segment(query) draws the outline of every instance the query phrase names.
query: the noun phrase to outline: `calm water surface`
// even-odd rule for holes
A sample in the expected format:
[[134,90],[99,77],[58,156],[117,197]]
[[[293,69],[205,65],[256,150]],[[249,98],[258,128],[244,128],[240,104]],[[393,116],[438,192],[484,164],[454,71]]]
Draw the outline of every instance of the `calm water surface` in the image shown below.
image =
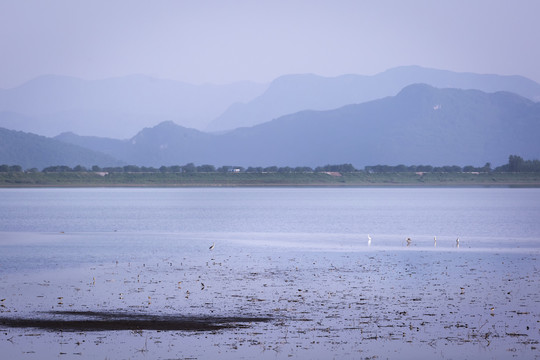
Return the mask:
[[438,188],[345,188],[230,188],[152,189],[143,188],[93,189],[0,189],[0,232],[109,232],[113,231],[142,233],[225,232],[381,234],[395,236],[436,236],[488,237],[516,241],[540,238],[540,189],[513,189],[491,188],[484,189]]

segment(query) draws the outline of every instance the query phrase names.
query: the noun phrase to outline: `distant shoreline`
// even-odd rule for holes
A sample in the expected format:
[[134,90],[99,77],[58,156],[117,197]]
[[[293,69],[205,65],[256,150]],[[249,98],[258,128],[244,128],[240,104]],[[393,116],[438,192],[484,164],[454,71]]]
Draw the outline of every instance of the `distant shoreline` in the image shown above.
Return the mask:
[[363,172],[341,173],[188,173],[119,173],[101,174],[89,172],[43,173],[34,173],[13,172],[9,173],[0,173],[0,188],[50,187],[205,187],[540,187],[540,173],[384,173],[369,173]]

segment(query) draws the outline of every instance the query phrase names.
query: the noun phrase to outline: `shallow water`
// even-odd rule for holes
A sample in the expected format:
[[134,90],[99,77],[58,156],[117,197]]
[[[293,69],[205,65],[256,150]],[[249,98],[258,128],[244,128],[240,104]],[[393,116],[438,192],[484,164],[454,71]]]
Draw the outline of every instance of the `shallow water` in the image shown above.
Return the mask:
[[[538,358],[540,333],[539,261],[540,249],[540,190],[532,189],[261,189],[20,189],[0,190],[0,237],[0,316],[12,318],[67,318],[52,311],[117,312],[131,314],[202,316],[252,316],[273,317],[271,322],[215,331],[126,331],[68,332],[0,326],[0,350],[10,358],[34,359],[79,358],[163,358],[319,358]],[[368,246],[367,233],[374,239]]]
[[479,188],[475,189],[445,188],[209,188],[179,188],[151,189],[145,188],[93,189],[0,189],[1,205],[0,209],[1,231],[60,232],[145,232],[149,233],[220,232],[320,233],[383,234],[399,236],[469,236],[503,237],[510,240],[531,237],[537,239],[540,234],[540,189]]

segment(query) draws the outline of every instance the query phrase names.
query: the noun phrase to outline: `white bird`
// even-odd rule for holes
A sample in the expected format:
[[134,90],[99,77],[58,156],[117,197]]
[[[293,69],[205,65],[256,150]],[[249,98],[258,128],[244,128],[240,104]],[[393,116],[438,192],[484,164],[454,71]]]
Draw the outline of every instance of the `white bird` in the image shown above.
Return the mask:
[[215,246],[215,243],[213,243],[209,248],[209,250],[213,250]]
[[459,247],[460,243],[460,241],[459,236],[456,240],[456,247]]
[[372,239],[370,235],[368,233],[368,246],[372,245],[371,244]]
[[438,246],[437,245],[437,239],[435,235],[434,237],[434,247]]

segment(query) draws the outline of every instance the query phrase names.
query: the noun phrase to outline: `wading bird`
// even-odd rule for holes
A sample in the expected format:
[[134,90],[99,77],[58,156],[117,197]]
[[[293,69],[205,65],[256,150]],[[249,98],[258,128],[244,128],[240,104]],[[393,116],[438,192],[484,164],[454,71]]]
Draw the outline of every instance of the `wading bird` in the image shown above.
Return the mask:
[[368,233],[368,246],[372,245],[371,244],[372,239],[370,235]]

